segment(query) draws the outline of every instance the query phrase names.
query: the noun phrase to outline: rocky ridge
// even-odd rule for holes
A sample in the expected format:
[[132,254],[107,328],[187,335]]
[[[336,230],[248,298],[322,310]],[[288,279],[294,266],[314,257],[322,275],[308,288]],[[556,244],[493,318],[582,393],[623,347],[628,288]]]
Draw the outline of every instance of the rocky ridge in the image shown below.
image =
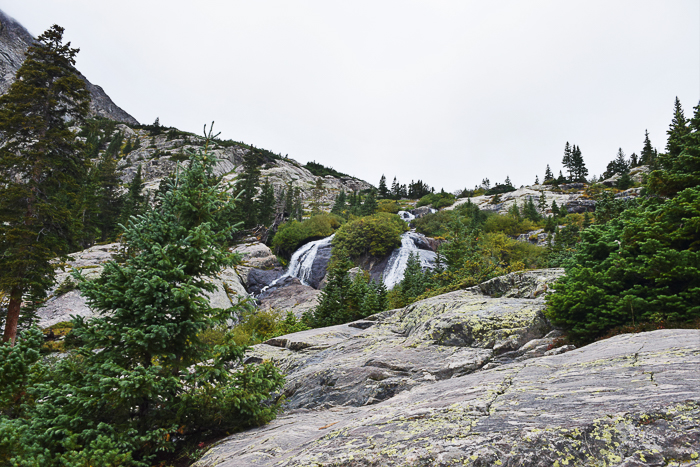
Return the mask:
[[[0,95],[6,93],[9,88],[14,81],[16,73],[24,61],[27,49],[34,43],[35,39],[22,25],[12,18],[0,11]],[[138,121],[114,103],[101,87],[91,83],[86,77],[79,75],[85,82],[92,99],[90,106],[90,115],[97,116],[132,124],[138,124]]]

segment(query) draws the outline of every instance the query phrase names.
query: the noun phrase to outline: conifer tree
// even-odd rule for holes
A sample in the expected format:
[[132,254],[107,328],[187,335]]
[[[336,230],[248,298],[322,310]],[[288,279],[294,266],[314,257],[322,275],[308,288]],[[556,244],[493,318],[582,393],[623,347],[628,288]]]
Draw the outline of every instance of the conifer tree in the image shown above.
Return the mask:
[[508,175],[505,180],[504,185],[507,186],[511,187],[513,186],[511,181]]
[[257,212],[255,199],[258,193],[257,192],[259,185],[260,173],[260,157],[257,150],[250,150],[243,156],[243,172],[239,175],[236,187],[236,192],[239,196],[241,209],[238,214],[239,220],[243,222],[244,228],[251,228],[257,226]]
[[569,181],[573,179],[574,168],[572,150],[568,140],[565,145],[564,153],[562,161],[562,165],[564,166],[568,173],[568,179]]
[[63,43],[63,28],[55,25],[38,37],[37,42],[28,49],[26,59],[18,71],[16,80],[0,100],[0,226],[0,289],[10,297],[3,339],[14,341],[22,302],[27,294],[34,298],[42,298],[54,279],[54,266],[50,260],[65,253],[79,235],[79,220],[75,212],[80,206],[78,181],[85,179],[88,170],[79,144],[70,129],[71,122],[82,122],[87,114],[90,97],[74,66],[77,50]]
[[682,150],[684,144],[683,141],[684,137],[690,133],[690,129],[688,126],[688,122],[684,115],[684,111],[677,96],[674,105],[674,114],[669,128],[667,132],[668,137],[666,149],[666,153],[672,157],[678,156]]
[[390,194],[386,184],[386,178],[383,173],[382,175],[379,182],[378,191],[378,197],[382,199],[388,198]]
[[653,148],[650,141],[648,132],[649,131],[645,130],[645,138],[642,150],[640,154],[640,164],[645,165],[653,165],[655,161],[656,152]]
[[540,184],[538,175],[536,175],[535,183],[533,184],[538,185]]
[[365,197],[361,210],[361,215],[366,216],[372,215],[376,212],[378,205],[376,199],[374,189]]
[[[140,163],[133,178],[129,184],[126,192],[122,199],[122,210],[119,224],[126,225],[131,217],[141,214],[147,206],[147,202],[146,197],[142,194],[144,186],[142,174],[142,167]],[[173,177],[165,177],[163,184],[161,194],[163,194],[169,190],[166,186],[173,183]]]
[[573,146],[571,154],[572,172],[572,181],[586,183],[586,177],[588,174],[588,170],[585,165],[580,148],[577,146]]
[[[119,220],[123,202],[119,192],[120,188],[120,180],[117,171],[117,162],[113,153],[105,150],[97,166],[98,174],[98,182],[99,196],[98,206],[99,210],[98,223],[101,230],[101,241],[103,242],[112,237],[113,234]],[[139,177],[141,169],[139,165]]]
[[547,165],[544,178],[544,182],[555,179],[551,171],[549,164],[547,164]]
[[275,211],[275,199],[274,188],[267,177],[261,187],[261,192],[257,202],[257,214],[258,222],[265,226],[270,226],[274,219]]
[[341,191],[337,196],[335,200],[334,204],[331,210],[331,213],[343,216],[346,209],[346,194],[344,190]]

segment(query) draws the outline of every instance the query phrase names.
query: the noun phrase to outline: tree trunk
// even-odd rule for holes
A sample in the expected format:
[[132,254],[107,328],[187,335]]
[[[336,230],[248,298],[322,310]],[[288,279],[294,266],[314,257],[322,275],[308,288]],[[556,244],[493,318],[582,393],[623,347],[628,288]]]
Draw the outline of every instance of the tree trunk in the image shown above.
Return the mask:
[[11,341],[13,345],[16,339],[18,322],[22,298],[22,294],[20,288],[14,287],[11,292],[4,332],[3,338],[3,342]]

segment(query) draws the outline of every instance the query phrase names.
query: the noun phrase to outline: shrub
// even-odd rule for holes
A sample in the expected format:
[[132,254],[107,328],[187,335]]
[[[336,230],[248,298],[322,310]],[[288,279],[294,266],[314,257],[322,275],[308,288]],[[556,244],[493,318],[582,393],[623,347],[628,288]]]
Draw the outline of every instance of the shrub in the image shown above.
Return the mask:
[[333,246],[344,250],[352,257],[358,257],[368,254],[372,256],[379,257],[386,255],[401,244],[401,234],[409,229],[406,223],[396,215],[387,213],[378,213],[371,216],[359,218],[348,222],[338,229],[333,240]]
[[310,241],[323,238],[332,235],[334,231],[340,227],[344,219],[338,215],[321,213],[311,217],[311,218],[300,222],[296,220],[288,221],[280,226],[272,241],[272,245],[276,252],[289,257],[301,246]]
[[401,206],[398,201],[386,199],[382,199],[378,201],[377,212],[383,212],[395,214],[399,212]]
[[438,193],[433,193],[423,196],[418,202],[416,206],[419,207],[423,206],[432,205],[433,208],[437,209],[448,206],[454,204],[455,199],[455,195],[442,191]]
[[271,309],[263,310],[257,310],[253,308],[246,311],[239,316],[239,321],[230,332],[232,333],[234,342],[240,345],[255,345],[266,341],[271,338],[293,333],[309,329],[309,327],[300,320],[290,311],[286,313],[280,310]]
[[617,326],[630,325],[641,322],[682,322],[696,320],[700,315],[700,211],[700,188],[689,188],[679,193],[676,198],[663,202],[654,198],[621,213],[618,217],[603,225],[596,224],[583,231],[574,259],[567,268],[567,275],[555,283],[555,293],[548,297],[547,316],[557,325],[570,329],[570,335],[581,341],[590,341]]

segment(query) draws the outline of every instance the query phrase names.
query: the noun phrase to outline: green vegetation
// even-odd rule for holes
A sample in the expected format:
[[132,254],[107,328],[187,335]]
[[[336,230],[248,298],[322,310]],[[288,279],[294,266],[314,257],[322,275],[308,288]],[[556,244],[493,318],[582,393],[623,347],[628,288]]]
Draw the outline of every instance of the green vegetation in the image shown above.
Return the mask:
[[455,199],[455,195],[441,191],[442,192],[428,194],[421,197],[417,204],[417,207],[432,205],[433,208],[438,209],[454,204]]
[[324,177],[330,175],[339,178],[353,178],[348,175],[344,173],[337,171],[330,167],[327,167],[314,161],[313,162],[309,162],[303,166],[305,168],[315,176]]
[[264,404],[282,384],[282,378],[272,364],[241,365],[236,373],[229,370],[231,363],[241,364],[245,348],[236,344],[231,333],[215,346],[203,342],[202,335],[225,324],[235,310],[212,309],[203,294],[216,288],[208,280],[223,267],[235,264],[239,259],[225,248],[233,230],[230,221],[235,204],[213,175],[214,157],[209,154],[192,155],[188,169],[177,175],[160,201],[160,207],[131,220],[124,233],[124,263],[106,262],[101,278],[85,282],[77,272],[80,289],[100,316],[88,322],[75,318],[73,332],[82,345],[75,353],[50,365],[37,359],[43,336],[37,329],[26,332],[15,347],[7,343],[0,350],[4,358],[0,375],[0,457],[3,463],[50,466],[117,465],[150,466],[169,458],[196,442],[273,419],[279,406],[274,403]]
[[86,179],[88,166],[84,157],[82,144],[76,140],[70,128],[73,123],[80,123],[87,115],[90,98],[85,86],[74,67],[77,51],[62,43],[63,29],[55,25],[38,37],[36,44],[28,48],[27,57],[17,73],[17,78],[6,94],[0,97],[0,134],[4,143],[0,151],[0,250],[0,289],[9,296],[3,341],[14,341],[21,312],[22,301],[41,300],[54,280],[54,266],[50,261],[80,244],[81,235],[81,211],[84,207],[80,181]]
[[346,223],[337,231],[333,241],[333,246],[346,252],[350,257],[357,258],[364,255],[379,257],[389,254],[392,250],[401,244],[400,235],[408,229],[406,223],[397,216],[389,213],[378,213],[372,215],[351,220]]
[[275,250],[275,252],[289,258],[301,246],[306,243],[332,235],[341,225],[345,220],[337,215],[323,213],[315,215],[308,219],[300,222],[296,220],[286,222],[280,226],[272,241],[272,246]]
[[[649,179],[648,191],[671,198],[650,197],[634,204],[616,200],[609,194],[603,196],[596,212],[597,223],[580,232],[580,240],[569,261],[564,261],[568,273],[554,285],[556,292],[548,297],[548,317],[556,324],[568,329],[572,338],[582,342],[588,342],[617,328],[652,322],[660,326],[696,322],[700,317],[700,175],[700,104],[695,109],[695,117],[689,122],[685,121],[680,104],[676,99],[673,121],[669,130],[667,153],[658,156],[660,168],[654,171]],[[649,158],[649,151],[642,151],[642,158]]]

